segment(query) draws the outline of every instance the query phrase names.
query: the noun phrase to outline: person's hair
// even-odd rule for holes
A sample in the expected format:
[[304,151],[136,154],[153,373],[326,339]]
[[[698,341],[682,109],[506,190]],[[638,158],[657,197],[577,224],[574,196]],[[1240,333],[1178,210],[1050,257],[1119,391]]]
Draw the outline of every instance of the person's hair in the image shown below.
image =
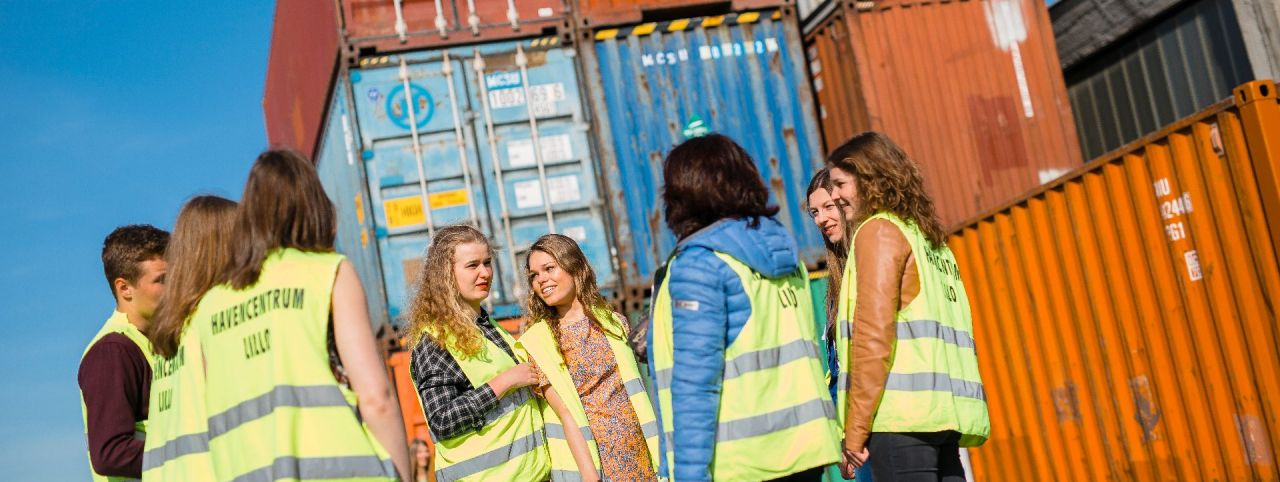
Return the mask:
[[777,207],[768,205],[769,192],[763,183],[754,161],[744,149],[728,137],[716,133],[690,139],[675,147],[666,157],[663,164],[664,185],[662,193],[666,223],[676,237],[681,239],[721,219],[742,218],[749,219],[751,228],[758,226],[759,217],[774,216],[778,211]]
[[236,220],[236,248],[226,277],[233,288],[240,289],[255,284],[260,276],[262,263],[271,251],[280,248],[292,248],[308,252],[332,252],[336,235],[336,220],[335,207],[325,193],[314,166],[302,155],[294,151],[272,149],[260,154],[251,169]]
[[596,275],[588,260],[576,242],[567,236],[556,234],[548,234],[540,237],[533,243],[525,260],[525,266],[529,288],[527,307],[530,319],[534,323],[543,322],[548,323],[554,336],[559,333],[559,317],[554,307],[548,305],[533,287],[534,267],[529,265],[533,252],[541,252],[550,256],[561,269],[570,275],[575,285],[575,297],[582,305],[585,316],[605,332],[620,336],[622,332],[621,328],[612,316],[601,320],[603,313],[612,313],[608,303],[601,294],[597,284]]
[[148,224],[119,226],[104,239],[101,255],[104,273],[113,297],[117,295],[114,282],[117,278],[123,279],[131,284],[137,283],[141,273],[141,262],[162,258],[169,240],[169,233],[165,231]]
[[[827,331],[832,329],[836,312],[836,302],[839,295],[844,269],[847,259],[847,237],[839,242],[833,242],[823,233],[823,238],[826,249],[826,268],[828,272],[828,281],[825,300],[826,316],[828,322]],[[809,197],[815,192],[820,189],[830,193],[832,189],[829,168],[824,167],[815,173],[808,186],[805,199],[806,207],[813,208],[807,205]],[[843,209],[838,208],[843,230],[848,221],[844,219],[844,213]]]
[[180,338],[190,316],[205,292],[222,281],[231,255],[231,234],[236,218],[236,202],[217,196],[205,195],[192,198],[182,208],[175,223],[172,241],[164,254],[168,267],[166,274],[166,289],[146,332],[155,352],[166,359],[176,354]]
[[409,301],[407,335],[408,346],[414,347],[426,337],[444,349],[452,348],[467,356],[474,356],[480,352],[483,342],[483,334],[469,315],[470,311],[460,293],[454,273],[454,258],[457,246],[474,242],[483,244],[492,256],[492,248],[484,234],[474,227],[467,225],[453,225],[436,230],[435,236],[427,250],[416,283],[416,292]]
[[858,200],[853,219],[847,220],[846,233],[852,233],[860,223],[878,212],[889,212],[917,226],[934,249],[944,245],[946,234],[936,214],[933,202],[926,190],[917,164],[895,143],[887,136],[878,132],[868,131],[857,135],[831,153],[827,159],[828,164],[851,174],[855,180]]

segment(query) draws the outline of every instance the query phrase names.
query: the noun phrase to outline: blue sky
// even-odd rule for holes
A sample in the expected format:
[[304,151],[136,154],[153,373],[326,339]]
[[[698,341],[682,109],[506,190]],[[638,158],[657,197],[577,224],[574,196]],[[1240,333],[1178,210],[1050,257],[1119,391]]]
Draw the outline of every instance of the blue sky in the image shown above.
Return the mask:
[[196,193],[212,193],[238,199],[250,163],[267,144],[260,107],[274,2],[236,0],[213,2],[0,1],[0,145],[0,200],[4,247],[0,251],[0,311],[4,332],[0,339],[0,378],[7,386],[0,400],[0,463],[8,480],[88,480],[88,473],[75,373],[81,351],[114,307],[98,258],[103,237],[116,225],[147,222],[169,230],[182,202]]

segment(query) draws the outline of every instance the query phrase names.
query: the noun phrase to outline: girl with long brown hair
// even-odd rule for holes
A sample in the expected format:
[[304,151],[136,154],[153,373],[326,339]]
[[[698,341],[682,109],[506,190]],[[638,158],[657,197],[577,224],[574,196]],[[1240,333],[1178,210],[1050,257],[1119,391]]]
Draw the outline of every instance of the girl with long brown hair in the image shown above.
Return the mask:
[[142,479],[147,480],[214,480],[208,452],[204,450],[171,456],[163,449],[167,446],[180,444],[182,438],[199,437],[207,432],[204,379],[200,359],[199,342],[194,330],[187,329],[191,314],[204,294],[224,277],[231,250],[231,231],[235,222],[236,203],[221,197],[205,195],[192,198],[180,210],[165,256],[168,267],[165,292],[146,334],[156,354],[150,385],[148,431],[144,449]]
[[844,426],[841,471],[846,478],[870,459],[874,478],[880,482],[900,480],[965,480],[958,447],[980,445],[990,432],[983,388],[977,368],[973,330],[967,298],[955,262],[917,166],[892,140],[880,133],[866,132],[851,139],[828,156],[833,195],[846,205],[848,256],[837,307],[838,419]]
[[[550,407],[542,411],[547,421],[553,480],[654,480],[657,461],[657,425],[650,400],[644,388],[634,353],[627,343],[629,325],[623,317],[613,311],[599,292],[595,273],[582,250],[573,239],[559,234],[541,236],[531,247],[525,265],[530,287],[528,303],[529,316],[533,323],[516,345],[527,352],[538,371],[537,392],[545,397]],[[570,477],[565,472],[577,472],[577,477]]]
[[[544,444],[543,421],[529,386],[536,381],[532,367],[517,358],[512,337],[480,306],[489,295],[493,275],[491,246],[483,234],[472,226],[458,225],[438,229],[427,250],[420,272],[417,289],[410,301],[406,341],[412,348],[411,374],[435,444],[434,462],[436,481],[471,480],[544,480],[550,469]],[[493,453],[503,453],[503,457],[484,457]]]
[[[368,318],[364,292],[352,263],[333,250],[336,233],[336,210],[324,191],[314,165],[300,154],[284,150],[268,150],[259,155],[251,168],[236,221],[236,245],[225,283],[212,288],[202,297],[192,317],[206,363],[206,403],[209,414],[208,448],[218,480],[242,478],[359,478],[369,480],[408,480],[410,472],[403,420]],[[331,366],[341,365],[350,388],[336,378]]]

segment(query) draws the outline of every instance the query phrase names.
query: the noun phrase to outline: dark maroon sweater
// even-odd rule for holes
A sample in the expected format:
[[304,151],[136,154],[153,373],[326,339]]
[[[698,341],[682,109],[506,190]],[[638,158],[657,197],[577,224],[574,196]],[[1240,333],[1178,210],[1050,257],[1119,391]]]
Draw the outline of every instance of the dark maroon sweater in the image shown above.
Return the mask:
[[78,379],[87,414],[86,426],[90,461],[95,472],[102,475],[140,478],[145,440],[134,437],[135,421],[147,419],[151,370],[141,349],[126,336],[117,332],[104,336],[87,351],[80,365]]

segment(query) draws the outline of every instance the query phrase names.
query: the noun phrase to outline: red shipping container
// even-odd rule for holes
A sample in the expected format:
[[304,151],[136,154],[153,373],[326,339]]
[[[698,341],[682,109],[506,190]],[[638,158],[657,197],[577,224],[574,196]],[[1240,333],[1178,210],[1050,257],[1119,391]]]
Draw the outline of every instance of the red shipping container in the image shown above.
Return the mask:
[[339,42],[339,33],[335,3],[301,0],[278,0],[276,7],[263,101],[263,108],[268,139],[271,145],[296,149],[308,155],[313,155],[321,122],[324,116],[331,82],[337,65]]
[[[360,49],[371,49],[377,53],[492,41],[505,39],[544,35],[565,30],[566,6],[564,0],[404,0],[398,4],[392,0],[345,0],[341,2],[347,42]],[[403,37],[397,29],[398,20],[403,22]]]
[[949,227],[1009,200],[1082,164],[1078,141],[1046,7],[1041,0],[958,0],[944,1],[890,0],[871,2],[841,1],[831,7],[806,35],[806,47],[824,140],[828,152],[863,130],[876,130],[888,134],[919,163],[942,220]]

